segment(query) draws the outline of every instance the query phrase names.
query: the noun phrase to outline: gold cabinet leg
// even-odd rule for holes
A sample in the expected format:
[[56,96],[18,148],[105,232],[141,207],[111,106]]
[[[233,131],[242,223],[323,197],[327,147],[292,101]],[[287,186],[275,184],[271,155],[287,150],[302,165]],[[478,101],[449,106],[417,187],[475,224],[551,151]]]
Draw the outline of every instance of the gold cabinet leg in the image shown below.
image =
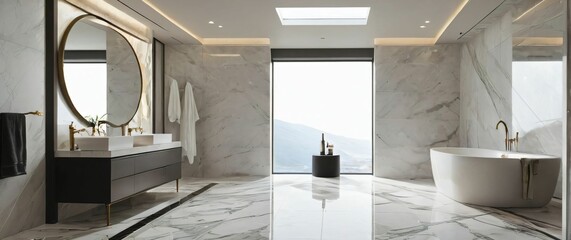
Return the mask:
[[107,226],[110,226],[110,222],[111,208],[111,204],[106,204],[106,212],[107,212],[106,216],[106,220]]
[[176,179],[176,192],[179,192],[179,179]]

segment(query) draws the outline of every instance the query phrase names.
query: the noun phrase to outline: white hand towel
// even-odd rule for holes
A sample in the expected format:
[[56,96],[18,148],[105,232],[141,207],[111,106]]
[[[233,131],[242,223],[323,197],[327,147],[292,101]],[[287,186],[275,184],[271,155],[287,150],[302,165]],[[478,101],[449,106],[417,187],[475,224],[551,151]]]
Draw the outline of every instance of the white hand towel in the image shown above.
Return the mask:
[[176,80],[172,79],[170,87],[170,92],[168,106],[168,117],[170,122],[175,122],[180,123],[181,110],[179,92],[178,88],[178,84]]
[[195,123],[199,118],[196,106],[192,88],[191,84],[187,82],[185,88],[183,107],[181,121],[181,141],[183,156],[187,156],[189,163],[192,164],[197,153],[196,140],[196,130]]

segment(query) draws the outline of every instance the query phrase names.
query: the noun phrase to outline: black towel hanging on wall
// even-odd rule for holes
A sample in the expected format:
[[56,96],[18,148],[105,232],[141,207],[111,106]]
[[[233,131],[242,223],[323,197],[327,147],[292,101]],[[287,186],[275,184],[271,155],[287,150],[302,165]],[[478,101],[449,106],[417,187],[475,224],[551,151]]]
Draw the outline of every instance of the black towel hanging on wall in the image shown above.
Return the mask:
[[26,123],[25,114],[19,113],[0,113],[0,179],[15,176],[26,174],[26,162],[27,158],[26,141]]

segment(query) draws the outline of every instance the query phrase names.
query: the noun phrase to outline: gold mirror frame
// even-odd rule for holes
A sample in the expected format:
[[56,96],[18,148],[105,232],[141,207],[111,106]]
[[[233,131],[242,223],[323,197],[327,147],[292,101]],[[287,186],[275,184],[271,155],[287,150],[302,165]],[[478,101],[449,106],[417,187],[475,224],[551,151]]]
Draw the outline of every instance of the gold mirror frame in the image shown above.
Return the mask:
[[64,62],[65,46],[69,35],[76,23],[85,18],[93,18],[104,22],[110,25],[106,26],[110,28],[119,34],[128,44],[135,57],[139,72],[140,88],[140,92],[137,107],[132,116],[124,123],[115,123],[104,121],[107,124],[113,127],[120,127],[127,126],[131,120],[132,120],[139,110],[143,93],[143,76],[139,59],[132,45],[118,29],[115,25],[106,20],[94,15],[89,14],[85,14],[77,17],[71,22],[66,29],[63,35],[59,46],[58,57],[58,80],[63,97],[73,113],[83,126],[91,126],[91,123],[82,116],[77,109],[73,103],[70,96],[65,82],[64,71]]

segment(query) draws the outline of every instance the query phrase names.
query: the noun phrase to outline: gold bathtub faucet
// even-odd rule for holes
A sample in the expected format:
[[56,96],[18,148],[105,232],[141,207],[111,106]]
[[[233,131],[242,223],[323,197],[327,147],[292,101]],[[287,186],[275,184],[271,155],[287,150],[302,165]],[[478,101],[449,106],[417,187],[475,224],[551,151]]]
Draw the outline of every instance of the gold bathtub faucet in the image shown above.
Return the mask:
[[500,124],[503,124],[504,126],[506,135],[505,140],[505,150],[508,151],[512,151],[514,146],[515,146],[515,151],[518,151],[519,136],[519,132],[516,132],[516,137],[514,138],[509,138],[509,131],[507,125],[503,120],[499,120],[499,121],[496,125],[496,129],[498,129]]

